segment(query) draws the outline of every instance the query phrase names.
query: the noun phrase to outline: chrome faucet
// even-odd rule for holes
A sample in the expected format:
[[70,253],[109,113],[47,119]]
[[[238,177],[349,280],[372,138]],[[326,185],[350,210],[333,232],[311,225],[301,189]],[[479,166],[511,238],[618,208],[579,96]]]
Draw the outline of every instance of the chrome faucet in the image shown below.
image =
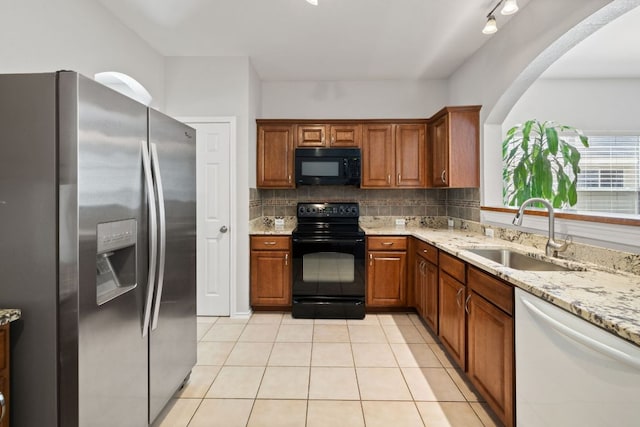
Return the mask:
[[523,219],[525,207],[533,203],[542,203],[548,211],[549,223],[548,229],[549,235],[545,250],[546,256],[557,256],[557,252],[561,252],[566,250],[571,241],[570,236],[564,243],[559,243],[555,241],[555,236],[554,223],[555,219],[553,206],[546,200],[541,198],[530,198],[523,202],[513,220],[512,223],[517,226],[521,226]]

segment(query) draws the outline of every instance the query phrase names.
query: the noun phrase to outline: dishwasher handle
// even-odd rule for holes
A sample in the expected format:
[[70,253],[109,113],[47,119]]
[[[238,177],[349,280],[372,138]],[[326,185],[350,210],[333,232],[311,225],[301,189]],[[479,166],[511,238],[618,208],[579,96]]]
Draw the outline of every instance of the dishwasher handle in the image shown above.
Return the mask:
[[561,323],[537,307],[531,302],[521,298],[521,301],[528,310],[535,316],[549,325],[559,333],[601,354],[631,367],[640,371],[640,360],[622,351],[602,343],[587,336]]

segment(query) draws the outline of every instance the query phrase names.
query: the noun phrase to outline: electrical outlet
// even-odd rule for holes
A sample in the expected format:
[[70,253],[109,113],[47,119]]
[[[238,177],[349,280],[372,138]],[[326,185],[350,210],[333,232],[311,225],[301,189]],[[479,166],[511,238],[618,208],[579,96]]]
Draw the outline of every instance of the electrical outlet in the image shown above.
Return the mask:
[[454,226],[454,220],[452,218],[448,218],[447,223],[449,228],[453,228]]
[[282,218],[276,218],[275,221],[275,226],[284,226],[284,219]]
[[404,227],[406,223],[404,218],[398,218],[396,219],[395,220],[395,225],[400,227]]
[[489,228],[486,228],[485,231],[485,235],[490,238],[493,238],[494,236],[494,230]]

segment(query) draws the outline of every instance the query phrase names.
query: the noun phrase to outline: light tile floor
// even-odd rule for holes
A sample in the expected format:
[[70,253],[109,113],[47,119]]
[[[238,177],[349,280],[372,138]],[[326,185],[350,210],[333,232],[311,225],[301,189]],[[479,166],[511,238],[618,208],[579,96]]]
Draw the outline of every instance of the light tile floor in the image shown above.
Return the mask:
[[447,357],[441,347],[415,314],[368,314],[364,320],[293,319],[289,313],[256,313],[249,319],[198,317],[198,361],[185,388],[179,391],[155,423],[154,427],[374,427],[433,427],[486,427],[498,425],[486,405]]

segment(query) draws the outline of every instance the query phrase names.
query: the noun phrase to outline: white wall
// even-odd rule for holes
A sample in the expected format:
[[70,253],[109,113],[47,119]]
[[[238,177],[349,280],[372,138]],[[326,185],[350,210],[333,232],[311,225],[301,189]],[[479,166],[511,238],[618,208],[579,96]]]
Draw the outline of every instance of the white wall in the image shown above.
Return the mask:
[[[249,86],[249,143],[248,147],[249,155],[249,165],[256,165],[257,148],[256,144],[257,132],[256,119],[262,117],[262,83],[254,67],[250,63]],[[249,178],[250,187],[255,188],[257,180],[256,173],[256,167],[250,167]]]
[[516,124],[521,123],[532,118],[536,118],[540,120],[550,120],[587,131],[607,131],[636,132],[640,131],[640,79],[539,79],[527,90],[506,117],[503,123],[503,132]]
[[162,110],[164,106],[164,73],[162,56],[97,2],[81,0],[0,0],[0,73],[16,73],[49,72],[63,69],[77,71],[91,78],[99,71],[117,71],[125,73],[139,81],[153,96],[152,106]]
[[427,118],[447,104],[447,82],[443,80],[417,81],[384,80],[380,81],[338,81],[262,82],[262,118],[294,118],[298,119],[311,118],[336,119],[343,118]]
[[234,234],[236,238],[236,265],[230,267],[237,270],[235,305],[231,307],[231,315],[243,315],[249,312],[249,259],[248,227],[249,217],[249,187],[255,185],[255,160],[250,164],[250,157],[255,155],[255,129],[250,135],[252,117],[255,113],[255,106],[259,101],[259,93],[255,93],[254,71],[247,57],[166,57],[165,62],[166,86],[166,113],[176,117],[208,117],[235,116],[237,125],[235,154],[237,160],[235,166],[236,193],[231,195],[235,198],[235,209],[236,213]]

